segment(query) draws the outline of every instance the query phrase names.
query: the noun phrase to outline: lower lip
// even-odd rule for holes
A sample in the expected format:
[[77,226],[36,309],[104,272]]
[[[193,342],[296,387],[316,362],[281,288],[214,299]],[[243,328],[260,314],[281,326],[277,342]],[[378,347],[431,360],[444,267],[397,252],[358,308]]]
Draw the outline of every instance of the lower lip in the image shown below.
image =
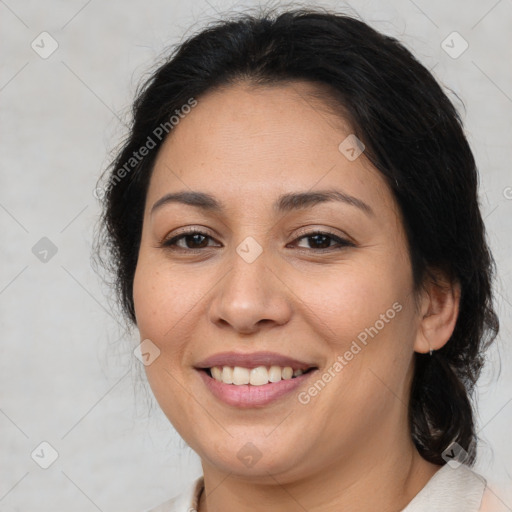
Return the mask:
[[208,375],[206,371],[198,370],[203,381],[212,394],[220,400],[225,403],[232,406],[241,408],[262,407],[267,405],[285,396],[290,394],[302,385],[317,370],[312,370],[304,374],[297,377],[259,386],[226,384],[218,381]]

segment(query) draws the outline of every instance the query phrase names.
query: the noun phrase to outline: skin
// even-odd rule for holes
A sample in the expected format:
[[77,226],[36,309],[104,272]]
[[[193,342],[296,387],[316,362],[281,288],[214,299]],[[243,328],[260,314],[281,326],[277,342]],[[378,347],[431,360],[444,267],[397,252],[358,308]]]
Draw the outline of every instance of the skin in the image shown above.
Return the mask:
[[[401,511],[440,467],[423,460],[412,443],[408,429],[407,406],[415,353],[439,348],[451,337],[458,311],[459,293],[456,284],[441,289],[426,282],[423,290],[414,294],[410,262],[400,212],[384,179],[363,156],[350,162],[337,147],[351,132],[349,125],[309,95],[312,84],[300,82],[257,89],[244,82],[203,95],[194,109],[175,128],[159,152],[148,191],[138,263],[134,281],[134,302],[141,339],[150,339],[162,352],[146,369],[148,380],[162,409],[181,436],[201,458],[205,483],[199,506],[200,512],[306,510],[310,511]],[[318,365],[320,375],[345,353],[361,331],[373,325],[396,301],[403,307],[308,404],[299,403],[296,392],[265,407],[242,410],[222,403],[209,392],[193,366],[201,360],[221,351],[273,351]],[[346,203],[331,201],[277,215],[272,205],[280,194],[335,189],[355,197],[369,205],[373,215]],[[225,205],[223,213],[211,213],[190,205],[172,203],[150,212],[154,203],[167,193],[192,190],[210,193]],[[238,255],[235,248],[250,235],[263,249],[259,257],[250,264]],[[213,238],[181,239],[174,250],[161,245],[188,225]],[[250,441],[262,455],[252,467],[245,467],[236,454]],[[338,246],[336,239],[327,239],[327,251],[318,240],[303,236],[318,229],[353,242],[354,246]]]

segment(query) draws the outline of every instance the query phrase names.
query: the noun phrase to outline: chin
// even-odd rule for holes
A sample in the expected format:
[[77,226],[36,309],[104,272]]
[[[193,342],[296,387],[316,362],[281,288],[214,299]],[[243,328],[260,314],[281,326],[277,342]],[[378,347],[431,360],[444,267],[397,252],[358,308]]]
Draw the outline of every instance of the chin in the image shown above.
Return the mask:
[[[189,444],[199,456],[203,462],[214,467],[219,471],[243,477],[258,478],[265,482],[276,482],[269,476],[287,475],[296,477],[298,475],[300,462],[307,458],[305,453],[297,453],[297,446],[301,444],[299,438],[296,442],[291,440],[289,435],[282,439],[274,439],[270,440],[263,433],[252,437],[246,433],[243,437],[231,439],[228,435],[225,440],[218,442],[210,438],[207,446],[191,442]],[[211,450],[215,447],[215,451]]]

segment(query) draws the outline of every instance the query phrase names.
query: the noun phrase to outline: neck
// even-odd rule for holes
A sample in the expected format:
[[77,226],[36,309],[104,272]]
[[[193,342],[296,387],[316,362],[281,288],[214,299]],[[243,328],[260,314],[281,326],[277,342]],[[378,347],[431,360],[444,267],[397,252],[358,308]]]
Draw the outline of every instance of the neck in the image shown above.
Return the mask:
[[360,453],[350,461],[344,460],[302,479],[283,483],[279,476],[268,473],[264,483],[256,483],[251,479],[223,473],[203,462],[205,488],[200,499],[199,512],[218,512],[228,510],[237,510],[237,512],[274,512],[293,509],[302,509],[311,512],[332,512],[342,510],[346,512],[373,512],[377,510],[384,512],[395,512],[403,509],[426,484],[440,467],[424,460],[411,443],[406,451],[396,451],[382,450],[381,456],[368,458]]

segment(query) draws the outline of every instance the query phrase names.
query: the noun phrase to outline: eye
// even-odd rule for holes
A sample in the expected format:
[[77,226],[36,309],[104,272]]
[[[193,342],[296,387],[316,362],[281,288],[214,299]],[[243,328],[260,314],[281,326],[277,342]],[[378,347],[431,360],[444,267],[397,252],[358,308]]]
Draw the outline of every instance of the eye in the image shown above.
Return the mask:
[[[353,243],[332,233],[320,231],[314,231],[297,238],[295,242],[298,241],[305,240],[309,247],[305,247],[306,249],[315,250],[341,249],[348,246],[352,247],[356,246]],[[336,245],[330,245],[334,241]]]
[[[339,249],[346,247],[355,247],[353,243],[332,233],[321,231],[314,231],[297,238],[291,245],[295,244],[298,247],[316,251]],[[213,237],[199,230],[190,230],[181,233],[162,242],[161,247],[173,250],[177,249],[184,250],[199,250],[215,246],[209,244],[209,241],[214,241]],[[298,244],[297,241],[304,241],[309,247]]]
[[172,249],[177,248],[185,250],[190,250],[201,249],[209,247],[208,242],[210,240],[214,240],[212,237],[198,230],[189,230],[162,242],[161,246],[163,247]]

